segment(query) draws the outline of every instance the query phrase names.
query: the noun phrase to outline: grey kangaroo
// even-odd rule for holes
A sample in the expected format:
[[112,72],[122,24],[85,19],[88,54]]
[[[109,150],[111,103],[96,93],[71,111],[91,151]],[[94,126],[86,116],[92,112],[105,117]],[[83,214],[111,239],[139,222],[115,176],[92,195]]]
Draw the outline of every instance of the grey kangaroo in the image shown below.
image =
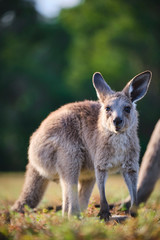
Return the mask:
[[36,207],[40,201],[48,184],[49,180],[53,181],[59,178],[62,188],[62,195],[63,199],[62,210],[63,215],[68,214],[68,218],[72,215],[79,215],[81,211],[87,208],[90,196],[96,180],[99,189],[100,197],[100,210],[99,215],[101,219],[108,220],[110,215],[109,208],[105,195],[105,184],[108,173],[113,172],[120,171],[122,174],[128,187],[131,198],[131,206],[130,211],[131,215],[136,214],[137,188],[138,165],[140,148],[137,133],[138,118],[135,103],[145,95],[148,89],[152,75],[150,71],[146,71],[132,78],[121,92],[114,92],[105,81],[100,73],[96,72],[93,76],[93,85],[98,95],[99,101],[87,101],[77,102],[65,105],[50,114],[41,124],[31,137],[28,153],[29,162],[27,168],[24,186],[20,196],[11,209],[23,213],[25,204],[32,208]]

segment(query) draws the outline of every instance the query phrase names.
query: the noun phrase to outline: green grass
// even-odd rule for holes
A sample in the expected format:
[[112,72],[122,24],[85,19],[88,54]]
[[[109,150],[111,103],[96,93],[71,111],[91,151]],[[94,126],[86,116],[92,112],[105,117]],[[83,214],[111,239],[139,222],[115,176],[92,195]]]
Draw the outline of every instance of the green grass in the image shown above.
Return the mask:
[[[58,212],[46,210],[47,206],[55,206],[61,204],[61,189],[59,184],[53,183],[50,184],[45,195],[36,212],[30,209],[26,208],[26,213],[24,214],[14,213],[10,211],[10,207],[18,197],[22,187],[24,179],[24,174],[20,173],[10,173],[4,174],[0,173],[0,239],[31,240],[44,239],[57,239],[59,240],[64,239],[69,240],[76,239],[80,240],[87,239],[97,240],[98,239],[133,240],[150,239],[155,240],[160,238],[160,181],[157,182],[155,189],[146,205],[141,205],[139,209],[137,218],[129,218],[121,224],[114,221],[107,222],[101,221],[97,218],[98,210],[94,206],[95,203],[99,203],[99,195],[96,185],[91,197],[89,206],[86,212],[82,214],[80,221],[74,217],[69,220],[61,217],[61,211]],[[109,203],[121,201],[128,195],[128,192],[122,177],[118,175],[109,176],[106,186],[106,193]],[[125,214],[116,209],[111,213],[116,214]]]

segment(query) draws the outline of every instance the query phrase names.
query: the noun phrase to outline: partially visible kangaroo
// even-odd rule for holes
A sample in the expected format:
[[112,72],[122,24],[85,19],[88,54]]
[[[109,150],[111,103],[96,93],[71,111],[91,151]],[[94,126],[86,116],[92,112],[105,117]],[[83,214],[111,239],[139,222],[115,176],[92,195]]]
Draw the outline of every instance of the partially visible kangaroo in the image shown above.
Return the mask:
[[[145,71],[132,79],[121,92],[114,92],[105,81],[100,73],[96,72],[93,76],[93,83],[100,101],[89,101],[77,102],[65,105],[53,112],[43,121],[38,129],[33,134],[30,139],[30,144],[28,152],[29,161],[22,193],[12,208],[15,211],[24,212],[24,204],[32,208],[36,207],[40,201],[47,186],[49,180],[54,180],[59,176],[62,188],[63,202],[62,209],[63,215],[68,212],[68,216],[75,214],[78,215],[88,206],[89,199],[96,180],[99,189],[100,197],[100,210],[99,215],[101,219],[108,220],[110,215],[109,208],[105,195],[105,183],[109,172],[120,171],[122,174],[128,187],[131,197],[131,205],[130,212],[133,216],[136,212],[136,198],[137,179],[139,166],[138,162],[140,149],[137,134],[137,130],[138,120],[135,102],[139,100],[146,94],[152,75],[150,71]],[[79,193],[78,190],[78,180],[79,182]]]

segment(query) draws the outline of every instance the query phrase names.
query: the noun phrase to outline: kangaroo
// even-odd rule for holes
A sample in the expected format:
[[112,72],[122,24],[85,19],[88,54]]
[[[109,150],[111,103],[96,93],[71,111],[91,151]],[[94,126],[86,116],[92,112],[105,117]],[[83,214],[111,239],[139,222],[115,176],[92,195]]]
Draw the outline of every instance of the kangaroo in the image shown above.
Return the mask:
[[81,211],[87,208],[90,196],[96,180],[100,195],[100,210],[99,215],[101,219],[109,220],[110,213],[105,194],[105,183],[109,173],[120,171],[122,174],[128,187],[131,198],[131,205],[130,212],[133,217],[136,212],[137,198],[137,179],[139,167],[139,154],[140,150],[139,141],[137,134],[138,116],[135,103],[145,95],[149,86],[152,74],[150,71],[146,71],[136,76],[126,85],[122,91],[118,92],[113,91],[103,78],[99,72],[94,73],[93,78],[93,85],[97,93],[99,101],[86,101],[71,103],[63,106],[49,115],[41,124],[31,137],[28,153],[29,162],[27,166],[25,181],[22,192],[19,198],[11,209],[15,211],[24,212],[24,204],[32,208],[36,207],[40,201],[50,180],[55,180],[59,177],[62,188],[62,199],[63,197],[62,212],[63,216],[67,213],[69,218],[72,215],[79,215]]

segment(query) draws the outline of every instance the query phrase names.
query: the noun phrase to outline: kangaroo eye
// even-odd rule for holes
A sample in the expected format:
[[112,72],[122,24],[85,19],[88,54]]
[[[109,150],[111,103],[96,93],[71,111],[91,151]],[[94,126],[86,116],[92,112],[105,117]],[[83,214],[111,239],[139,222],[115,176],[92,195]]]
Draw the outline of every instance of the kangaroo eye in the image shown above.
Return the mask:
[[107,106],[106,109],[107,112],[111,111],[111,107]]
[[130,113],[131,107],[127,106],[125,108],[124,106],[124,111],[128,113]]

